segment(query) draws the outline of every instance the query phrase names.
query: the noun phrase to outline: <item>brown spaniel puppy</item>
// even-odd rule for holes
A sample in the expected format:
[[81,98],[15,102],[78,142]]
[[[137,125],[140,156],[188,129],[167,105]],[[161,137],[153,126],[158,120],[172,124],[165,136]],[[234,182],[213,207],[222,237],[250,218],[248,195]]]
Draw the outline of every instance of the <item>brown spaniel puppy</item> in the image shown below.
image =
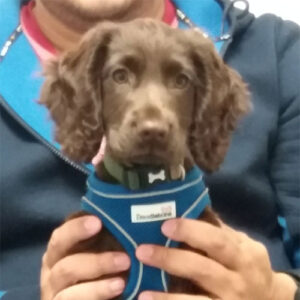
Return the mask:
[[[182,31],[152,20],[136,20],[128,23],[118,24],[104,22],[88,32],[76,48],[66,53],[48,65],[45,71],[46,81],[43,87],[40,102],[47,106],[56,125],[55,139],[61,144],[63,153],[76,162],[90,162],[97,152],[103,136],[107,139],[106,153],[125,166],[144,165],[163,165],[169,168],[174,179],[181,177],[181,165],[187,171],[195,164],[205,171],[211,172],[218,169],[223,160],[230,142],[231,134],[240,118],[249,111],[250,105],[247,88],[237,73],[226,65],[216,51],[211,41],[203,36],[201,32],[190,30]],[[74,251],[101,251],[122,250],[122,245],[106,230],[102,230],[98,236],[78,246]],[[173,292],[200,293],[199,288],[192,283],[179,278],[171,277],[169,291]],[[207,208],[201,218],[218,226],[219,222],[215,214]],[[95,167],[98,177],[110,181],[103,175],[101,163]]]

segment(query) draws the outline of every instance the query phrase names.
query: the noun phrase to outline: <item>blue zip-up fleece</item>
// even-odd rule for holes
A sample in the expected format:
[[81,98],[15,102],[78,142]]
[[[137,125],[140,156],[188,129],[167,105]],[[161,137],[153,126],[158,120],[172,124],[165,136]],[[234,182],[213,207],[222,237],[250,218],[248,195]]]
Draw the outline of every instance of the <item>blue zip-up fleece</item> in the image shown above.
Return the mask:
[[[173,0],[174,4],[187,14],[192,21],[212,35],[220,35],[223,12],[227,12],[226,33],[230,33],[230,38],[216,46],[227,63],[238,71],[249,85],[254,110],[241,121],[233,136],[231,145],[224,162],[218,172],[203,177],[209,189],[213,207],[224,221],[234,228],[245,232],[251,237],[261,242],[267,247],[274,270],[286,271],[294,269],[296,273],[300,263],[299,241],[300,233],[300,104],[300,28],[295,24],[268,14],[256,19],[252,15],[229,6],[229,1],[205,0]],[[1,233],[0,288],[3,292],[1,300],[39,300],[39,277],[41,260],[52,231],[61,224],[67,215],[80,209],[80,200],[86,191],[86,181],[89,169],[66,160],[59,150],[59,146],[52,142],[52,128],[44,108],[36,104],[42,80],[36,74],[41,70],[39,62],[25,36],[21,33],[0,64],[0,94],[1,98],[0,143],[0,160],[1,206],[0,227]],[[5,42],[18,25],[21,0],[0,0],[0,52]]]

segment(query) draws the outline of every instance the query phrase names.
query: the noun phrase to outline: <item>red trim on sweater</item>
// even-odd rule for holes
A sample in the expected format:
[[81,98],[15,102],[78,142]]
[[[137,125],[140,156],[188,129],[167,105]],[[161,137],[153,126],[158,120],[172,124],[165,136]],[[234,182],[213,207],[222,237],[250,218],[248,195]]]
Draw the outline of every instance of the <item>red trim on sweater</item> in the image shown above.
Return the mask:
[[40,29],[33,13],[33,8],[35,4],[34,0],[29,2],[29,3],[23,6],[21,10],[20,19],[21,25],[25,35],[28,39],[31,45],[41,60],[50,56],[56,55],[56,50],[52,43],[47,39]]
[[163,18],[163,22],[164,22],[170,25],[174,22],[174,20],[176,17],[176,10],[174,4],[170,1],[172,0],[165,0],[165,10]]

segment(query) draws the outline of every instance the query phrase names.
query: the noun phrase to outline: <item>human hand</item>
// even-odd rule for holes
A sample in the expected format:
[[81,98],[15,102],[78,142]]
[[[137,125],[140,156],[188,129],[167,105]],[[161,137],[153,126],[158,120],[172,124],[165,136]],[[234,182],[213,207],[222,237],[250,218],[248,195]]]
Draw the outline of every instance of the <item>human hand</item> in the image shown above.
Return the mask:
[[100,220],[93,216],[83,216],[68,221],[55,230],[52,235],[46,252],[43,257],[42,264],[40,286],[41,284],[41,300],[78,300],[87,299],[87,294],[89,300],[103,300],[113,298],[121,294],[125,286],[124,279],[117,277],[113,277],[109,279],[98,279],[102,276],[112,274],[129,269],[130,264],[129,258],[126,254],[119,252],[91,253],[81,253],[69,255],[71,249],[79,242],[87,239],[93,236],[101,230],[102,225]]
[[282,273],[277,273],[272,270],[267,250],[262,244],[252,239],[245,234],[237,231],[223,224],[219,228],[203,221],[184,219],[167,220],[162,227],[162,231],[166,237],[179,242],[184,242],[196,250],[208,253],[207,257],[191,250],[175,249],[152,245],[141,245],[136,252],[137,258],[145,264],[163,269],[168,273],[180,277],[189,279],[216,297],[194,296],[152,292],[145,292],[140,295],[139,300],[208,300],[212,299],[229,300],[293,300],[296,290],[296,285],[292,278]]

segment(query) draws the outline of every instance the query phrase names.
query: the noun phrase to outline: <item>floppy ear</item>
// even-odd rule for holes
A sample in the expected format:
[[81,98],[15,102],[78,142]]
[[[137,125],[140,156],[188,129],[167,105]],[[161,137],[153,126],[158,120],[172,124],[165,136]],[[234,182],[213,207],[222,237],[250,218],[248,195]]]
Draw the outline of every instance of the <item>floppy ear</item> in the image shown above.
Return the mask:
[[57,142],[61,144],[62,151],[71,159],[78,162],[90,162],[93,157],[97,152],[103,135],[102,110],[101,71],[108,53],[108,46],[117,27],[112,23],[104,23],[89,31],[75,48],[63,54],[58,59],[48,62],[44,69],[45,82],[42,87],[40,100],[39,102],[48,108],[51,116],[55,123],[55,138]]
[[251,106],[247,87],[238,73],[226,65],[216,51],[211,41],[203,37],[201,33],[197,32],[188,32],[191,36],[192,46],[191,58],[195,67],[198,82],[196,86],[194,115],[190,130],[189,139],[189,147],[192,154],[197,165],[204,170],[210,172],[216,170],[220,166],[223,161],[229,145],[232,131],[236,128],[239,119],[250,110]]

